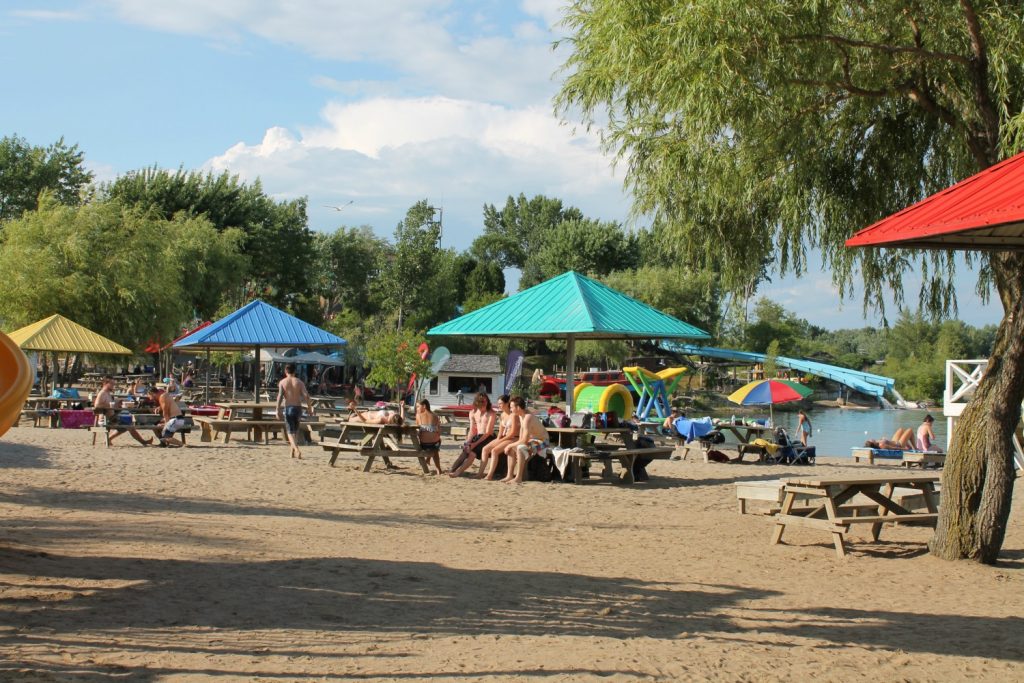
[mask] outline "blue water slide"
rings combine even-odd
[[[886,390],[893,391],[896,383],[892,378],[830,365],[818,362],[781,356],[777,356],[774,363],[778,366],[826,378],[846,386],[861,393],[881,399]],[[686,355],[692,355],[753,363],[765,363],[766,355],[757,353],[699,346],[683,343],[664,341],[661,346],[673,352]]]

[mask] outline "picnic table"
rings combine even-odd
[[[714,425],[715,429],[722,431],[727,431],[733,434],[741,444],[749,444],[752,440],[762,436],[764,433],[774,434],[776,428],[759,425],[735,424],[727,422],[720,422]]]
[[[615,480],[611,460],[618,460],[622,469],[620,481],[627,484],[635,484],[634,465],[638,457],[657,459],[669,459],[674,449],[670,447],[638,448],[633,439],[632,430],[628,427],[600,428],[564,427],[548,427],[549,439],[562,448],[572,448],[577,446],[580,435],[592,435],[605,437],[603,441],[594,444],[594,450],[584,453],[570,455],[574,483],[581,483],[583,466],[593,459],[601,460],[604,467],[602,474],[603,479]],[[617,437],[622,440],[608,441],[611,437]]]
[[[285,427],[285,421],[276,418],[276,414],[271,418],[264,418],[264,411],[276,411],[277,402],[239,401],[214,402],[218,409],[217,416],[194,415],[192,420],[202,428],[201,442],[212,442],[220,432],[224,434],[224,443],[229,443],[232,432],[244,432],[252,435],[252,439],[256,441],[262,440],[268,443],[270,434],[283,431]],[[313,429],[320,430],[325,426],[323,422],[304,419],[301,423],[303,434]]]
[[[339,430],[337,436],[328,435],[321,444],[324,450],[331,453],[329,463],[333,468],[340,453],[350,453],[365,459],[363,472],[369,472],[376,457],[381,457],[389,469],[393,467],[389,458],[400,457],[416,457],[424,474],[429,473],[428,459],[433,452],[420,450],[417,425],[390,425],[369,423],[357,421],[344,421],[335,425]]]
[[[936,485],[941,479],[935,475],[895,475],[851,478],[837,477],[831,478],[801,477],[784,479],[784,497],[781,510],[775,517],[775,525],[771,540],[772,545],[780,543],[787,524],[820,529],[831,533],[837,556],[845,557],[844,537],[852,524],[870,524],[870,534],[873,541],[877,541],[883,523],[921,523],[934,526],[937,520]],[[894,501],[894,493],[898,487],[917,489],[921,493],[927,512],[912,512]],[[871,501],[874,515],[859,515],[862,506],[843,506],[859,493]],[[794,504],[798,497],[810,501],[808,509],[794,510]]]

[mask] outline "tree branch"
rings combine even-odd
[[[791,37],[789,40],[809,42],[825,42],[847,47],[861,48],[883,52],[887,54],[908,54],[929,59],[966,64],[971,63],[971,58],[959,54],[927,50],[920,46],[909,46],[891,45],[848,38],[833,34],[800,34]]]
[[[981,25],[971,0],[960,0],[971,41],[973,55],[967,65],[973,91],[974,99],[981,121],[981,130],[976,131],[977,140],[973,144],[969,142],[972,151],[981,169],[986,168],[998,162],[999,118],[988,87],[988,63],[987,50],[982,33]]]

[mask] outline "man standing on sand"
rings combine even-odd
[[[284,418],[286,425],[286,432],[291,448],[291,458],[302,459],[301,452],[297,444],[299,424],[302,413],[302,404],[304,400],[310,416],[315,415],[311,400],[304,383],[295,376],[296,368],[295,363],[289,363],[284,367],[285,377],[278,383],[278,394],[276,411],[277,419],[282,419],[282,402],[284,406]]]
[[[509,483],[520,483],[524,480],[525,471],[528,461],[536,455],[544,457],[548,448],[547,431],[536,416],[526,410],[525,401],[521,396],[516,396],[509,399],[513,412],[520,420],[519,438],[516,442],[506,447],[505,452],[508,457],[509,465],[508,474],[502,481]]]
[[[159,436],[161,448],[170,446],[179,447],[185,445],[173,436],[175,432],[183,430],[186,426],[181,410],[173,397],[167,392],[162,392],[155,387],[149,387],[148,396],[158,404],[158,413],[164,418],[154,431]]]

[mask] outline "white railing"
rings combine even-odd
[[[958,418],[977,389],[988,363],[987,359],[979,360],[947,360],[943,406],[943,413],[947,420],[947,450]],[[1018,468],[1024,468],[1024,448],[1021,425],[1018,425],[1013,441],[1015,453],[1014,458]]]

